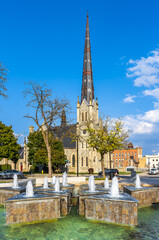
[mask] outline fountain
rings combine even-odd
[[[34,193],[33,190],[33,186],[31,181],[28,181],[26,188],[26,195],[24,196],[29,197],[33,197]]]
[[[65,171],[63,174],[62,185],[64,186],[68,186],[67,181],[67,173]]]
[[[136,175],[135,186],[123,186],[123,190],[130,195],[139,201],[139,207],[149,206],[153,203],[158,203],[159,201],[159,188],[157,187],[145,187],[141,186],[140,177],[138,174]]]
[[[137,173],[135,183],[135,188],[139,188],[137,189],[142,188],[141,185],[141,183],[139,175]]]
[[[107,177],[106,176],[104,183],[104,187],[105,189],[109,189],[109,181]]]
[[[14,174],[13,179],[14,179],[13,182],[12,188],[15,189],[19,188],[17,178],[18,180],[17,175],[18,174]]]
[[[56,181],[56,176],[54,176],[53,175],[51,184],[53,184],[54,185]]]
[[[92,174],[89,178],[89,185],[88,183],[89,187],[89,191],[91,192],[95,192],[95,186],[94,177]]]
[[[56,178],[55,187],[55,192],[60,192],[60,187],[59,178]]]
[[[112,180],[111,192],[110,193],[111,197],[119,198],[119,189],[118,178],[115,176]]]
[[[43,188],[46,189],[48,189],[48,178],[46,177],[45,176]]]

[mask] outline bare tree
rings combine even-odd
[[[4,65],[3,66],[1,62],[0,65],[0,95],[4,97],[8,96],[7,95],[6,93],[7,89],[5,85],[7,80],[6,76],[7,74],[7,69]]]
[[[46,84],[41,85],[35,82],[29,81],[31,82],[27,83],[28,87],[24,92],[25,97],[28,98],[27,106],[32,109],[33,109],[33,113],[26,115],[25,117],[33,119],[40,131],[42,131],[43,138],[46,145],[47,150],[48,160],[49,178],[52,174],[51,152],[51,146],[50,135],[53,136],[50,133],[51,129],[50,131],[51,126],[55,126],[58,124],[61,117],[62,112],[63,108],[68,108],[69,102],[68,104],[68,100],[64,98],[62,99],[56,97],[52,98],[52,94],[51,90],[47,88]]]

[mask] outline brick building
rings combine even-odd
[[[127,149],[116,150],[112,153],[112,157],[113,167],[116,168],[123,170],[121,171],[126,171],[126,168],[132,166],[138,168],[139,161],[142,157],[142,147],[138,147],[134,148],[132,143],[129,143]]]

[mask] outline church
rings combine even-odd
[[[84,50],[83,69],[82,82],[81,99],[77,98],[77,124],[69,125],[68,128],[72,128],[72,132],[76,131],[76,141],[72,142],[69,137],[63,138],[64,151],[70,164],[69,165],[69,172],[82,173],[88,173],[89,168],[92,168],[94,172],[98,173],[101,169],[100,154],[94,149],[87,146],[86,138],[88,137],[87,132],[84,128],[84,122],[90,120],[94,129],[98,128],[99,124],[98,107],[98,103],[97,98],[95,99],[92,67],[91,50],[90,39],[89,24],[88,13],[87,15],[86,26],[85,43]],[[61,126],[65,126],[66,117],[63,111]],[[106,169],[108,166],[108,157],[106,154],[104,160]]]

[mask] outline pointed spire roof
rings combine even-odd
[[[90,97],[93,101],[94,97],[94,91],[93,80],[92,67],[91,52],[90,39],[89,26],[88,11],[87,14],[86,28],[85,41],[84,56],[83,65],[83,69],[82,84],[81,101],[82,102],[84,97],[89,104]]]

